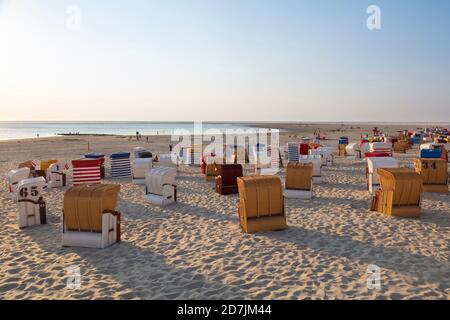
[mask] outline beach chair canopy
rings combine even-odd
[[[237,179],[241,205],[242,214],[248,218],[254,218],[276,216],[284,215],[284,205],[281,181],[279,177],[273,176],[251,176],[247,177],[242,177]]]
[[[159,195],[163,195],[163,189],[164,185],[175,185],[175,179],[178,171],[174,168],[166,167],[156,167],[147,172],[146,176],[146,180],[147,192],[151,194]]]
[[[114,184],[102,184],[100,185],[85,185],[72,187],[66,191],[64,198],[64,223],[67,231],[81,231],[102,233],[102,216],[105,211],[115,211],[120,190],[120,185]]]
[[[396,206],[413,206],[418,205],[422,191],[422,178],[414,170],[405,168],[391,168],[387,169],[381,168],[377,170],[380,179],[381,189],[384,192],[392,191],[393,195],[392,204]]]
[[[312,179],[313,167],[313,163],[288,163],[286,170],[286,178],[285,187],[286,189],[301,190],[311,190]]]

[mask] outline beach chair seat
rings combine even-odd
[[[379,154],[385,153],[389,155],[388,156],[392,157],[393,153],[392,148],[392,143],[384,142],[373,142],[369,144],[369,151],[370,153]]]
[[[156,167],[147,172],[146,177],[146,186],[144,199],[149,202],[156,205],[163,206],[170,204],[177,201],[177,188],[175,182],[177,172],[175,168],[165,167]]]
[[[321,157],[319,156],[313,156],[309,155],[311,156],[300,156],[299,161],[299,163],[311,163],[313,166],[312,177],[315,184],[321,184],[322,182],[322,164]]]
[[[16,169],[9,171],[8,175],[9,193],[12,199],[16,199],[19,181],[27,179],[30,177],[30,168],[28,167],[21,167],[23,168]]]
[[[99,158],[97,159],[84,159],[72,160],[73,174],[73,185],[76,186],[84,184],[101,184],[101,167],[104,161],[103,159]]]
[[[241,164],[217,164],[216,167],[215,188],[215,192],[221,194],[221,195],[234,194],[238,193],[237,178],[243,176],[243,168]]]
[[[52,188],[65,187],[67,183],[67,176],[65,172],[64,172],[67,168],[67,164],[58,163],[58,162],[50,165],[47,171],[47,177],[46,179],[50,188]]]
[[[313,163],[288,163],[286,170],[285,184],[285,188],[284,193],[285,198],[311,199],[313,195]]]
[[[34,225],[45,224],[47,223],[46,214],[46,204],[43,198],[43,191],[46,184],[45,178],[41,177],[22,179],[17,186],[17,203],[18,207],[17,216],[19,227],[22,228]]]
[[[158,165],[161,167],[175,167],[178,171],[178,167],[181,161],[181,159],[178,155],[174,154],[160,154],[158,160]]]
[[[367,187],[370,193],[372,194],[379,188],[380,184],[378,173],[378,168],[399,168],[399,161],[392,157],[373,157],[367,159],[366,177],[367,179]]]
[[[134,184],[144,185],[146,182],[146,176],[147,172],[151,170],[153,166],[153,159],[151,158],[135,158],[132,163],[132,180]]]
[[[449,186],[449,178],[447,161],[443,159],[435,159],[422,158],[414,160],[414,166],[417,173],[419,174],[423,181],[423,192],[443,193],[447,193]]]
[[[130,153],[128,152],[124,152],[120,153],[115,153],[110,156],[111,166],[111,178],[114,179],[118,179],[129,178],[132,176],[131,169]]]
[[[387,169],[379,168],[378,172],[381,188],[376,191],[372,204],[372,210],[389,216],[406,217],[415,217],[420,216],[421,206],[422,179],[418,173],[411,169],[403,168],[391,168]]]
[[[254,233],[262,231],[283,230],[287,228],[287,223],[285,213],[284,200],[280,178],[275,176],[250,176],[237,178],[237,182],[239,191],[239,198],[238,212],[241,229],[246,233]]]
[[[120,189],[120,185],[114,184],[100,184],[96,185],[82,185],[69,188],[66,192],[64,198],[63,221],[62,246],[66,246],[96,248],[104,248],[120,241],[121,227],[120,229],[121,214],[116,210]]]

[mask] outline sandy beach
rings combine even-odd
[[[131,184],[131,179],[116,180],[105,178],[104,183],[120,183],[122,187],[118,207],[122,214],[122,242],[104,249],[61,247],[61,221],[63,197],[67,187],[45,191],[48,224],[19,229],[16,218],[17,206],[8,196],[7,173],[24,160],[55,158],[66,162],[82,157],[87,151],[89,138],[90,150],[107,154],[120,151],[131,151],[134,147],[142,146],[156,154],[169,152],[170,136],[151,136],[148,141],[129,141],[127,137],[115,136],[89,137],[66,136],[62,137],[0,141],[0,299],[450,299],[450,194],[423,194],[421,218],[411,219],[390,218],[370,210],[371,195],[366,191],[365,160],[348,160],[337,157],[333,166],[323,170],[323,183],[316,186],[313,200],[286,200],[286,210],[289,227],[286,231],[245,234],[240,230],[237,213],[238,195],[220,196],[213,191],[214,184],[205,180],[198,167],[181,166],[177,179],[178,202],[163,208],[149,204],[143,200],[143,187]],[[328,139],[325,143],[335,147],[339,136],[346,135],[356,143],[362,132],[371,132],[372,124],[274,124],[264,123],[260,125],[285,129],[280,135],[280,145],[317,131],[324,133]],[[381,290],[369,290],[366,285],[367,269],[371,263],[381,267]],[[67,276],[66,268],[70,266],[79,266],[81,273],[81,288],[73,290],[66,287]],[[396,125],[380,124],[379,129],[393,135],[397,130],[414,129],[423,125]],[[409,165],[418,154],[417,147],[404,154],[394,154],[404,166]],[[284,180],[284,168],[277,174]]]

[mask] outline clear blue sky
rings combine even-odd
[[[450,121],[450,0],[391,0],[387,1],[343,0],[195,0],[127,0],[40,0],[0,1],[0,120],[154,120],[357,121]],[[366,28],[367,6],[375,4],[381,8],[382,30],[370,31]],[[78,5],[81,10],[81,22],[79,31],[66,28],[68,5]]]

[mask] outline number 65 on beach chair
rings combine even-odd
[[[62,246],[67,246],[97,248],[104,248],[120,241],[120,224],[121,216],[120,212],[116,211],[116,207],[120,190],[120,185],[112,184],[98,184],[96,185],[84,185],[72,187],[66,191],[64,198],[63,223]]]
[[[22,228],[38,224],[47,224],[46,215],[46,204],[42,196],[44,187],[46,186],[46,180],[42,177],[37,177],[35,178],[30,178],[22,180],[18,183],[17,190],[17,198],[18,210],[17,217],[20,228]]]
[[[250,176],[237,178],[240,200],[239,198],[238,212],[240,224],[243,231],[247,233],[255,233],[261,231],[282,230],[287,228],[287,223],[285,213],[284,200],[280,178],[275,176]]]

